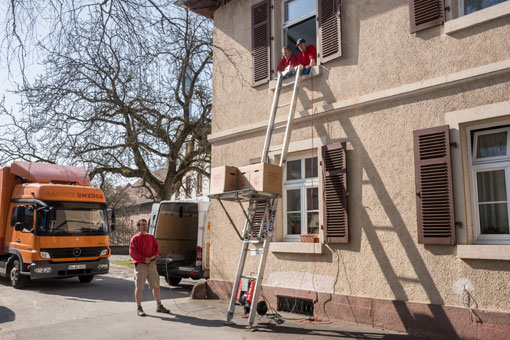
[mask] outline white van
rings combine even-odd
[[[210,229],[208,211],[210,202],[193,200],[180,200],[176,201],[165,201],[153,204],[149,232],[154,235],[158,243],[160,257],[157,261],[158,272],[160,276],[164,276],[169,285],[178,285],[182,278],[200,279],[209,277],[209,252],[210,246],[209,235]]]

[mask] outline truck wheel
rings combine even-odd
[[[79,281],[82,283],[88,283],[92,281],[94,277],[93,273],[92,275],[82,275],[78,276]]]
[[[21,274],[21,268],[19,260],[14,260],[10,270],[10,280],[11,286],[17,289],[21,289],[25,286],[29,279],[30,278]]]
[[[181,281],[182,278],[180,277],[170,276],[166,276],[165,279],[168,284],[173,286],[177,286]]]

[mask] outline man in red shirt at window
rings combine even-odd
[[[291,50],[288,46],[284,46],[282,50],[283,56],[277,69],[280,72],[284,72],[288,66],[292,66],[290,67],[293,68],[298,65],[297,57],[293,55]],[[292,73],[292,69],[290,73],[289,71],[287,74]]]
[[[312,67],[316,65],[317,52],[315,46],[311,45],[307,46],[305,39],[299,37],[296,44],[300,52],[297,58],[299,64],[303,65],[303,74],[308,74]]]
[[[147,280],[149,281],[149,285],[153,292],[153,295],[157,303],[157,312],[164,313],[169,313],[171,312],[162,305],[160,295],[160,280],[156,265],[156,258],[159,253],[157,241],[156,241],[155,237],[147,232],[148,228],[147,220],[141,218],[137,223],[137,228],[139,233],[133,236],[130,243],[129,253],[135,266],[134,272],[135,274],[135,298],[137,305],[137,314],[140,316],[146,316],[146,315],[141,306],[143,289]]]

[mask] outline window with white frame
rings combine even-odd
[[[460,15],[465,15],[470,14],[483,9],[497,4],[509,0],[460,0],[460,11],[461,11]]]
[[[503,125],[469,129],[470,151],[469,155],[472,199],[472,212],[474,231],[474,242],[482,244],[510,244],[509,218],[510,214],[510,125]]]
[[[283,45],[286,45],[292,49],[293,55],[298,55],[299,51],[296,45],[297,40],[301,38],[305,39],[307,45],[312,45],[317,46],[316,25],[316,0],[288,0],[283,2]]]
[[[312,157],[312,155],[298,157],[289,157],[286,163],[284,189],[284,239],[288,241],[295,241],[299,240],[299,235],[304,234],[319,234],[319,211],[318,188],[319,183],[318,178],[317,157]]]

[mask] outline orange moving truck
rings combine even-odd
[[[76,275],[81,282],[90,282],[96,274],[106,274],[109,270],[109,231],[105,198],[101,190],[90,186],[90,181],[85,168],[40,163],[22,162],[13,162],[10,167],[0,168],[0,275],[9,277],[13,287],[20,288],[30,279],[72,277]]]

